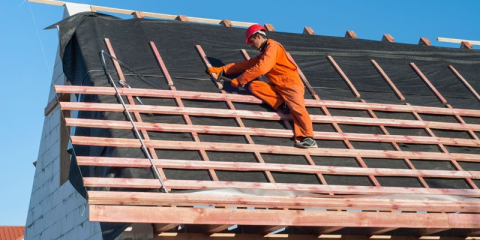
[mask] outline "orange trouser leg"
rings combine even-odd
[[[311,119],[307,111],[305,106],[304,95],[304,88],[303,84],[297,84],[289,86],[275,86],[275,89],[278,95],[282,96],[285,101],[290,109],[293,118],[294,126],[294,131],[295,139],[299,141],[303,140],[307,136],[313,137],[313,128]]]
[[[251,81],[248,87],[249,90],[252,94],[260,99],[269,105],[276,110],[282,105],[284,101],[283,99],[275,90],[275,86],[266,82],[261,81],[257,80],[253,80],[255,81]]]

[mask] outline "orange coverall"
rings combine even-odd
[[[285,50],[281,44],[269,38],[261,54],[254,58],[241,62],[228,64],[222,68],[226,75],[244,72],[237,79],[239,83],[243,86],[252,80],[248,88],[252,94],[259,98],[275,109],[277,109],[285,102],[290,109],[294,123],[294,135],[296,140],[301,141],[308,136],[313,138],[313,129],[311,119],[306,109],[304,99],[304,86],[299,76],[297,66],[289,58]],[[269,79],[270,83],[259,81],[252,81],[263,75]]]

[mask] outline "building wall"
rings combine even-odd
[[[60,124],[61,114],[60,107],[57,105],[45,118],[32,191],[25,230],[25,239],[43,239],[47,240],[62,239],[74,240],[77,239],[87,239],[91,240],[102,239],[100,224],[95,222],[88,222],[88,206],[86,201],[73,187],[69,181],[60,186]],[[61,60],[57,50],[57,54],[48,102],[51,102],[55,97],[55,92],[52,85],[61,85],[65,84],[65,77],[63,73]],[[73,4],[68,3],[65,7],[64,18],[79,12],[90,11],[89,5]]]

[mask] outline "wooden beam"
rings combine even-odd
[[[315,34],[314,30],[310,27],[304,27],[303,32],[303,34],[308,35],[315,35]]]
[[[271,32],[275,31],[275,29],[272,24],[265,23],[264,26],[267,30],[267,31]]]
[[[435,87],[425,76],[422,72],[415,64],[416,63],[410,63],[410,65],[420,77],[426,84],[436,96],[444,105],[445,103],[446,105],[447,101],[440,93]]]
[[[464,79],[462,75],[451,65],[449,65],[449,69],[453,72],[462,83],[475,97],[479,102],[480,100],[480,96],[476,90],[470,85],[466,79]]]
[[[352,83],[346,75],[333,58],[332,56],[327,56],[328,59],[342,78],[346,83],[349,87],[353,93],[355,97],[359,98],[361,97],[359,93]]]
[[[142,12],[138,11],[134,11],[132,15],[135,17],[133,18],[144,18],[144,16]]]
[[[382,235],[393,230],[398,229],[397,227],[392,227],[394,228],[372,228],[368,230],[369,234],[372,235]]]
[[[422,45],[431,46],[431,43],[429,39],[424,37],[421,37],[419,40],[419,41],[418,45]]]
[[[204,231],[211,234],[220,232],[228,229],[230,227],[235,225],[228,224],[224,224],[226,225],[205,225],[205,227]]]
[[[467,214],[437,214],[433,213],[427,214],[408,213],[372,212],[302,211],[285,211],[263,210],[234,209],[188,208],[149,207],[141,206],[112,206],[90,205],[89,212],[90,213],[89,220],[95,222],[118,222],[120,218],[122,222],[139,223],[166,223],[189,224],[222,224],[263,225],[304,226],[361,227],[391,227],[414,228],[451,228],[452,224],[456,228],[460,228],[467,229],[480,227],[480,221],[476,222],[472,221],[461,221],[470,217],[473,220],[480,220],[479,215]],[[369,221],[364,221],[364,219],[369,219]]]
[[[346,38],[350,38],[355,39],[357,38],[357,36],[354,31],[348,30],[347,29],[345,36]]]
[[[226,182],[191,180],[167,180],[164,181],[167,187],[174,189],[194,190],[207,189],[230,188],[246,189],[283,190],[316,193],[355,194],[418,194],[447,195],[470,197],[480,197],[480,190],[476,189],[432,189],[420,188],[398,187],[357,186],[335,185],[303,184],[273,183],[243,182]],[[86,187],[107,187],[130,188],[144,188],[146,189],[159,188],[160,183],[154,179],[140,179],[118,178],[106,178],[84,177],[83,180]]]
[[[154,240],[193,240],[191,239],[200,240],[319,240],[317,239],[326,240],[383,240],[418,240],[420,237],[410,236],[397,236],[393,235],[391,236],[385,235],[372,237],[363,235],[343,235],[323,234],[319,236],[317,235],[293,234],[271,234],[267,235],[261,234],[246,234],[222,233],[210,235],[202,233],[186,233],[170,232],[157,235],[159,236],[154,236]],[[443,237],[438,240],[464,240],[466,238]],[[466,240],[479,240],[477,239],[467,239]],[[422,240],[428,240],[427,238]]]
[[[426,228],[422,229],[416,229],[416,231],[414,231],[414,235],[417,236],[426,236],[436,234],[440,232],[446,231],[450,229],[448,228]]]
[[[68,3],[63,1],[49,0],[27,0],[30,2],[46,4],[51,5],[61,6],[65,6],[66,3]]]
[[[384,34],[381,41],[390,42],[394,42],[394,38],[389,34]]]
[[[480,45],[480,41],[470,40],[459,39],[449,38],[439,37],[438,36],[437,41],[442,42],[459,43],[463,42],[464,41],[468,42],[474,45]]]
[[[404,102],[405,98],[402,93],[401,93],[393,82],[384,71],[376,61],[372,59],[371,62],[384,79],[390,87],[395,93],[402,102],[403,100]]]
[[[174,19],[181,22],[189,22],[189,18],[187,16],[183,15],[179,15]]]
[[[279,236],[276,234],[269,235],[261,234],[246,234],[222,233],[214,234],[210,235],[202,233],[164,233],[157,236],[154,236],[154,240],[216,240],[280,240],[318,240],[318,236],[294,234],[295,235],[285,235]],[[337,238],[331,238],[329,239],[322,239],[325,240],[341,240]],[[368,240],[366,239],[357,239],[349,238],[349,240]],[[397,239],[400,240],[417,240],[415,239]],[[396,240],[395,238],[390,240]]]
[[[341,101],[321,100],[305,99],[306,107],[322,107],[346,109],[367,110],[369,109],[377,111],[400,112],[414,112],[427,114],[446,115],[457,115],[473,117],[480,117],[480,110],[464,109],[453,109],[433,107],[418,106],[370,103],[352,102]],[[217,101],[223,101],[230,100],[234,102],[256,103],[260,104],[262,101],[251,95],[224,94],[200,92],[163,90],[147,89],[139,89],[135,88],[129,89],[125,88],[123,89],[119,89],[120,95],[126,95],[130,94],[136,96],[167,98],[177,98],[206,100]],[[75,93],[88,94],[115,95],[115,90],[111,87],[96,87],[74,86],[65,86],[58,85],[54,86],[57,93]]]
[[[473,48],[471,43],[467,41],[462,41],[461,44],[460,48],[467,49],[471,49]]]
[[[396,151],[378,150],[349,149],[327,148],[301,149],[292,147],[272,145],[224,143],[204,142],[173,141],[157,140],[145,140],[144,143],[149,148],[179,150],[195,150],[245,152],[255,152],[276,154],[299,155],[303,155],[307,153],[316,156],[354,157],[359,156],[371,158],[379,158],[400,159],[404,158],[426,160],[449,160],[453,159],[461,161],[480,162],[480,155],[476,154],[450,153],[451,154],[432,152],[420,152],[408,151],[400,152]],[[99,146],[122,147],[128,147],[133,148],[140,147],[140,142],[136,139],[108,138],[93,137],[71,136],[72,144],[78,145]]]
[[[70,101],[70,93],[65,93],[63,94],[58,94],[61,96],[58,96],[52,99],[47,105],[44,110],[44,116],[47,116],[52,111],[55,109],[59,102],[60,99],[61,103],[63,101]]]
[[[166,114],[181,115],[186,114],[194,116],[203,116],[229,118],[241,117],[241,118],[276,121],[279,120],[291,120],[291,115],[272,112],[241,110],[208,109],[204,108],[191,108],[147,105],[126,105],[127,109],[131,112],[149,113],[156,114]],[[377,126],[381,125],[386,126],[408,128],[424,128],[428,127],[434,129],[441,129],[461,131],[469,130],[480,131],[480,125],[476,124],[466,124],[442,122],[437,122],[413,120],[403,120],[382,118],[377,119],[358,117],[328,116],[321,115],[311,115],[312,122],[317,123],[333,123],[372,126]],[[100,111],[113,112],[124,112],[123,106],[119,104],[99,103],[67,102],[60,102],[62,110]]]
[[[209,169],[229,171],[264,171],[285,172],[313,174],[354,175],[396,176],[407,177],[427,177],[450,178],[480,178],[480,171],[477,172],[476,176],[472,176],[471,172],[467,171],[424,170],[399,169],[377,168],[340,167],[332,166],[310,166],[290,164],[253,163],[235,162],[226,162],[218,161],[212,162],[208,161],[174,160],[163,159],[161,160],[154,160],[154,164],[159,168],[176,169]],[[79,157],[77,159],[79,166],[98,166],[121,167],[128,167],[145,168],[150,167],[150,163],[148,159],[128,158],[98,157]]]
[[[169,194],[149,192],[88,191],[88,203],[94,205],[131,205],[152,206],[161,205],[192,206],[221,206],[253,207],[260,208],[292,208],[325,209],[362,210],[399,211],[459,212],[470,213],[480,213],[479,205],[479,201],[459,201],[437,200],[373,198],[374,197],[365,198],[350,196],[330,197],[327,195],[308,195],[304,197],[259,196],[239,195],[228,195],[204,194],[198,193],[193,195],[188,193],[169,193]],[[375,235],[381,233],[376,230]]]
[[[153,223],[152,225],[154,233],[157,234],[168,231],[178,226],[178,224],[165,224]]]
[[[220,23],[221,26],[228,27],[232,27],[233,25],[231,21],[227,19],[223,19]]]
[[[92,12],[96,12],[100,11],[112,13],[117,13],[122,14],[131,15],[136,11],[108,7],[96,6],[91,5]],[[176,20],[174,19],[178,16],[176,15],[163,14],[147,12],[143,12],[144,17],[149,17],[163,19]],[[219,24],[222,20],[191,17],[187,17],[190,22],[194,22],[212,24]],[[63,6],[68,2],[49,0],[28,0],[31,2],[41,3],[45,4]],[[231,21],[233,26],[248,27],[256,23],[247,22]]]
[[[387,135],[377,134],[346,133],[328,132],[322,132],[314,131],[315,139],[330,140],[342,140],[372,142],[386,142],[390,143],[395,142],[421,144],[441,144],[453,146],[457,146],[480,147],[480,140],[474,139],[452,138],[445,138],[426,136]],[[279,137],[290,138],[294,135],[291,130],[259,128],[239,127],[210,126],[208,125],[189,125],[179,124],[157,123],[144,122],[136,124],[136,127],[141,130],[164,132],[191,132],[215,134],[234,135],[242,135],[246,134],[251,135],[260,136]],[[130,122],[126,121],[100,120],[90,119],[66,118],[67,126],[87,127],[94,128],[123,129],[131,129],[133,128]]]

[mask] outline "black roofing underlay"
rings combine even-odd
[[[359,102],[326,57],[332,56],[352,82],[367,103],[409,104],[422,106],[445,107],[409,65],[413,61],[451,105],[455,108],[480,109],[480,103],[447,67],[452,64],[475,89],[480,89],[480,52],[475,50],[445,48],[335,37],[274,32],[268,32],[268,37],[279,41],[291,54],[321,99]],[[104,38],[110,39],[117,58],[134,70],[165,89],[169,89],[149,44],[150,40],[155,43],[178,90],[208,92],[220,92],[205,72],[205,66],[195,49],[195,45],[202,46],[212,65],[217,66],[243,60],[240,50],[246,49],[251,58],[259,53],[244,44],[244,29],[202,24],[143,19],[122,20],[91,14],[80,22],[73,33],[71,25],[60,25],[62,44],[65,48],[63,56],[64,71],[68,79],[73,85],[94,86],[111,86],[103,70],[100,55],[101,50],[107,51]],[[146,157],[140,149],[84,146],[74,146],[77,156]],[[81,167],[83,176],[103,176],[152,178],[151,170],[126,168],[105,168]],[[263,172],[243,172],[215,171],[221,181],[268,182]],[[77,127],[74,135],[81,136],[136,138],[131,130],[115,130]],[[167,179],[211,180],[207,170],[164,169]],[[373,186],[367,176],[324,175],[329,185],[350,185]],[[253,153],[207,152],[211,161],[257,162]],[[315,175],[280,173],[272,172],[275,181],[281,183],[296,183],[321,184]],[[202,160],[198,151],[156,150],[160,159]],[[354,158],[327,157],[312,156],[316,165],[360,167]],[[382,186],[422,187],[417,178],[395,177],[376,177]],[[462,179],[443,179],[425,178],[431,188],[448,188],[467,189],[471,187]],[[374,159],[364,158],[367,167],[407,169],[407,165],[401,159]],[[261,154],[266,163],[308,164],[303,156]],[[237,126],[234,118],[192,117],[193,124],[206,125]],[[194,141],[189,133],[149,132],[149,137],[154,140]],[[200,140],[208,142],[248,143],[244,136],[235,136],[199,134]],[[417,169],[455,170],[450,162],[446,161],[411,161]],[[162,123],[185,123],[181,115],[150,115],[142,114],[143,121]],[[78,117],[111,120],[128,120],[123,113],[80,112]],[[405,97],[401,102],[371,63],[371,59],[376,60]],[[341,129],[347,133],[383,134],[378,126],[341,125]],[[185,107],[229,109],[224,102],[184,100]],[[286,129],[281,121],[244,120],[246,127]],[[256,144],[292,146],[292,139],[252,136]],[[355,149],[395,150],[390,143],[351,142]],[[425,129],[415,129],[387,127],[389,133],[398,135],[429,136]],[[400,144],[401,150],[410,151],[441,152],[438,145]],[[127,69],[123,68],[128,83],[134,88],[153,88]],[[333,116],[369,117],[367,111],[359,110],[329,109]],[[86,102],[118,103],[115,96],[81,95],[80,100]],[[176,106],[175,100],[141,97],[145,105]],[[379,118],[405,119],[414,120],[413,114],[375,111]],[[233,103],[237,110],[274,111],[266,105]],[[465,131],[433,130],[440,137],[471,138]],[[318,140],[319,147],[348,149],[342,141]],[[422,118],[429,121],[458,122],[451,116],[421,114]],[[446,147],[451,153],[480,153],[480,148]],[[72,163],[71,182],[82,192],[81,181],[75,178],[78,168]],[[480,170],[480,163],[460,162],[464,170]],[[335,131],[331,124],[315,124],[315,131]],[[246,90],[232,88],[226,84],[225,91],[234,94],[249,94]],[[118,79],[111,59],[107,59],[108,68],[114,78]],[[319,108],[307,108],[311,114],[323,115]],[[466,122],[479,123],[479,118],[465,118]],[[312,99],[307,90],[304,98]]]

